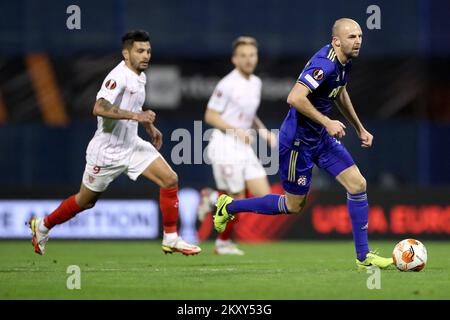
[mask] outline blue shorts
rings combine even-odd
[[[300,139],[296,139],[292,146],[288,147],[282,144],[279,145],[279,170],[284,190],[289,193],[297,195],[303,195],[308,193],[310,187],[312,170],[314,163],[320,168],[324,169],[334,177],[346,169],[354,164],[352,157],[343,145],[328,134],[324,133],[318,142],[313,145],[309,145]]]

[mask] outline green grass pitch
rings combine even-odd
[[[30,241],[0,241],[0,299],[162,299],[166,300],[187,299],[363,299],[450,299],[450,242],[425,241],[428,251],[428,264],[423,271],[415,273],[402,273],[393,268],[381,271],[381,288],[369,290],[367,286],[368,277],[372,275],[364,271],[356,271],[354,260],[353,243],[349,241],[288,241],[258,244],[242,244],[241,248],[246,251],[246,256],[218,256],[213,254],[213,242],[202,243],[203,252],[196,256],[184,256],[180,254],[164,255],[161,250],[159,241],[63,241],[51,240],[48,244],[46,256],[39,256],[34,253]],[[69,275],[66,271],[69,265],[78,265],[81,271],[81,290],[68,290],[66,284]],[[379,248],[384,255],[389,255],[396,241],[371,241],[371,248]]]

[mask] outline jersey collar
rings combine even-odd
[[[140,73],[140,75],[138,75],[129,68],[126,64],[124,60],[122,60],[120,64],[126,71],[127,72],[138,80],[141,81],[143,80],[143,73],[145,76],[145,73],[143,72]]]

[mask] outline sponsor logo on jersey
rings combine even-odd
[[[341,90],[343,90],[344,86],[339,86],[335,88],[334,88],[330,93],[328,97],[333,99],[337,98],[335,97],[340,94]]]
[[[320,68],[318,68],[313,71],[313,77],[314,79],[319,81],[323,79],[324,73],[322,69]]]
[[[105,84],[105,87],[108,89],[112,90],[116,88],[116,81],[112,79],[108,80]]]

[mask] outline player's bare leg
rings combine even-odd
[[[214,227],[219,233],[224,231],[230,221],[234,220],[234,215],[240,212],[254,212],[258,214],[276,215],[281,214],[299,214],[305,206],[307,195],[297,195],[286,192],[284,195],[268,194],[264,196],[239,200],[232,199],[230,196],[222,195],[218,198],[216,205],[216,210],[214,216]]]
[[[200,247],[186,243],[177,233],[177,225],[179,213],[178,210],[178,177],[164,158],[158,156],[144,171],[142,175],[148,179],[156,183],[160,188],[160,206],[162,213],[163,224],[164,232],[162,246],[162,250],[166,253],[180,252],[186,255],[199,254],[201,251]]]
[[[75,199],[80,208],[84,210],[91,208],[95,206],[95,204],[99,198],[101,196],[102,192],[97,192],[93,191],[88,188],[83,184],[81,184],[79,192],[76,195]]]
[[[297,195],[286,192],[285,191],[286,204],[288,211],[289,214],[300,214],[303,210],[305,206],[307,197],[307,194],[303,195]]]
[[[342,171],[336,178],[339,183],[344,186],[347,191],[347,197],[348,209],[352,224],[352,228],[357,256],[356,263],[359,269],[364,269],[373,265],[383,268],[390,266],[393,262],[392,258],[384,258],[380,256],[375,252],[369,251],[368,242],[368,203],[366,191],[366,181],[355,164]]]
[[[250,193],[255,197],[261,197],[271,192],[271,190],[269,182],[267,176],[266,176],[258,178],[252,179],[246,181],[246,186]]]
[[[349,194],[354,194],[362,192],[366,192],[366,182],[365,178],[364,178],[356,165],[353,165],[348,168],[344,170],[338,175],[336,176],[336,180],[346,189]]]
[[[50,214],[44,218],[40,218],[32,217],[28,223],[32,233],[32,243],[35,249],[35,252],[41,255],[45,253],[45,247],[48,237],[50,229],[56,225],[61,224],[71,219],[80,212],[93,207],[101,194],[102,193],[92,191],[82,184],[81,185],[80,190],[77,194],[73,195],[62,202],[59,207]]]

